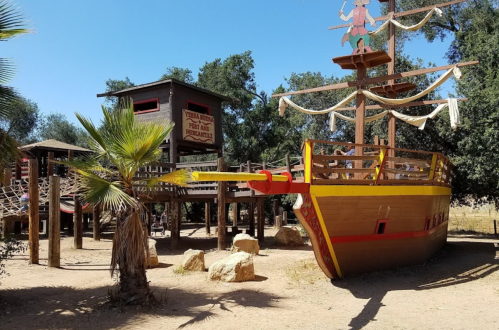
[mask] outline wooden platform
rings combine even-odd
[[[340,65],[342,69],[349,69],[354,70],[360,68],[358,67],[370,68],[389,63],[391,60],[390,56],[384,51],[375,51],[367,53],[347,55],[347,56],[336,57],[332,59],[333,62]]]
[[[369,90],[374,93],[381,95],[386,95],[395,94],[395,95],[412,90],[416,88],[416,85],[415,85],[411,83],[403,82],[405,83],[401,83],[387,84],[370,88]]]

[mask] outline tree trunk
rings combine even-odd
[[[120,267],[120,277],[119,290],[120,302],[126,305],[139,305],[144,304],[149,302],[152,297],[147,280],[145,267],[140,267],[136,269],[134,273],[127,271],[125,267]]]
[[[117,268],[119,271],[119,295],[121,303],[128,305],[135,305],[148,303],[153,296],[150,291],[146,275],[146,259],[148,255],[147,251],[148,247],[147,240],[147,230],[141,220],[138,212],[132,213],[129,211],[117,216],[117,228],[113,240],[113,244],[111,265],[112,275]]]

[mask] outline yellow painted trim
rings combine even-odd
[[[331,240],[324,222],[324,220],[319,207],[316,197],[313,195],[311,195],[312,201],[324,235],[326,236],[326,241],[331,255],[333,260],[334,265],[336,269],[337,273],[340,278],[343,277],[340,268],[339,264],[332,245]]]
[[[435,176],[436,166],[438,155],[436,154],[435,153],[432,157],[432,161],[430,170],[429,179],[430,180],[434,180]]]
[[[241,173],[219,172],[192,172],[191,177],[193,181],[266,181],[268,177],[264,174],[250,173]],[[278,182],[288,182],[288,177],[284,175],[272,175],[272,180]]]
[[[313,142],[307,140],[306,142],[305,140],[305,158],[304,163],[305,169],[304,167],[305,177],[305,183],[311,183],[312,165],[312,156]]]
[[[310,194],[317,197],[340,196],[404,196],[425,195],[429,196],[438,195],[451,195],[451,189],[446,187],[432,186],[353,186],[333,185],[329,186],[323,185],[310,185]]]
[[[383,148],[381,148],[380,151],[379,159],[378,160],[378,164],[375,169],[375,174],[373,178],[374,181],[376,181],[380,174],[382,169],[381,166],[383,163],[384,157],[385,159],[387,149]]]

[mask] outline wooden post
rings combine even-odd
[[[208,234],[208,236],[211,232],[210,223],[210,202],[205,202],[205,222],[206,234]]]
[[[248,209],[249,227],[249,235],[253,237],[255,236],[255,228],[254,209],[254,203],[248,203]]]
[[[175,249],[178,248],[179,238],[177,234],[178,229],[178,225],[181,211],[180,208],[180,204],[177,202],[173,202],[172,200],[171,213],[171,227],[170,231],[171,237],[171,249]]]
[[[73,216],[74,230],[74,248],[77,249],[82,249],[82,234],[83,230],[82,215],[82,208],[79,196],[75,195],[77,196],[74,196],[74,212]]]
[[[273,201],[273,210],[274,220],[278,215],[279,217],[279,210],[278,201],[279,200],[275,199]]]
[[[233,220],[232,233],[234,236],[237,232],[238,228],[238,216],[239,212],[238,203],[232,203],[232,214]]]
[[[182,205],[184,206],[187,211],[185,204],[183,203],[185,202],[179,202],[178,206],[177,217],[176,229],[175,234],[178,240],[180,240],[181,225],[183,224],[181,222],[182,218]]]
[[[89,214],[87,213],[83,213],[82,211],[83,223],[83,230],[88,230],[89,228]]]
[[[275,219],[275,227],[278,231],[279,230],[282,228],[282,216],[276,216]]]
[[[49,240],[48,263],[48,267],[60,267],[60,177],[53,175],[49,177]]]
[[[22,167],[20,161],[16,161],[15,166],[15,180],[21,180],[22,178]]]
[[[47,177],[49,178],[54,175],[54,162],[53,164],[54,158],[54,152],[48,152],[47,165]]]
[[[12,169],[10,168],[5,168],[4,173],[4,177],[3,186],[5,187],[9,187],[11,185]]]
[[[96,204],[93,208],[93,237],[94,241],[100,241],[100,204]]]
[[[356,123],[355,144],[364,144],[365,124],[364,125],[365,117],[365,105],[366,107],[365,96],[362,94],[358,94],[356,97]],[[358,66],[357,77],[359,84],[358,89],[365,89],[365,83],[366,73],[366,67],[362,64]],[[353,162],[353,167],[359,169],[363,168],[363,160],[357,160]],[[364,152],[362,147],[356,147],[355,150],[355,156],[362,156]],[[357,173],[353,176],[357,179],[361,179],[363,173]]]
[[[29,159],[28,165],[29,203],[29,264],[39,264],[39,200],[38,177],[38,159]]]
[[[258,198],[257,201],[257,234],[259,244],[264,242],[264,224],[265,220],[264,207],[264,198]]]
[[[494,220],[494,235],[497,236],[498,235],[497,232],[497,227],[496,220]]]
[[[74,236],[74,221],[73,216],[69,213],[64,213],[65,217],[65,221],[66,221],[68,227],[67,230],[68,236]]]
[[[151,236],[151,232],[152,228],[151,229],[152,223],[152,203],[148,203],[147,206],[146,218],[147,228],[148,235],[149,237]]]
[[[218,217],[218,250],[225,250],[227,246],[226,245],[226,239],[225,224],[226,220],[225,205],[226,196],[227,184],[226,182],[222,181],[218,182],[217,195]],[[218,171],[222,172],[226,171],[226,164],[224,158],[220,157],[218,160]]]
[[[282,225],[285,226],[287,225],[287,211],[283,211],[282,216]]]

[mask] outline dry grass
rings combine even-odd
[[[185,275],[189,273],[189,271],[185,269],[184,268],[182,264],[179,265],[173,268],[173,273],[176,275]]]
[[[449,217],[449,231],[460,232],[464,231],[487,234],[494,234],[494,219],[499,227],[499,213],[495,208],[494,204],[485,203],[480,205],[475,204],[471,206],[465,205],[454,205],[450,208]]]
[[[314,259],[308,259],[304,260],[299,260],[301,261],[286,269],[286,274],[290,283],[299,285],[299,286],[303,284],[307,285],[311,285],[319,281],[327,281],[327,278],[322,272]]]

